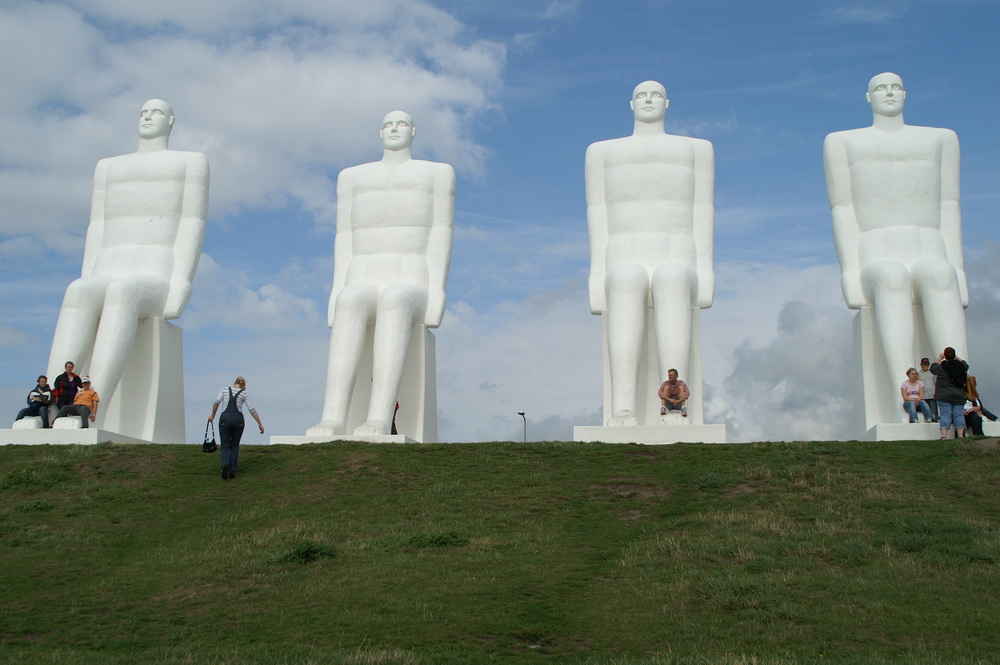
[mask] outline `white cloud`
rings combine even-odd
[[[153,96],[169,100],[178,114],[170,147],[208,153],[212,169],[212,217],[243,211],[299,205],[323,226],[333,223],[335,172],[349,164],[377,159],[381,150],[377,133],[382,115],[399,107],[411,113],[419,130],[415,156],[448,161],[464,174],[481,173],[489,154],[470,131],[475,120],[492,111],[491,94],[499,87],[506,57],[503,45],[466,37],[464,25],[427,3],[396,0],[273,3],[269,2],[167,3],[150,6],[112,1],[68,4],[16,3],[0,9],[0,86],[6,91],[0,104],[0,141],[5,146],[0,183],[1,234],[36,235],[54,249],[63,249],[52,237],[66,233],[82,237],[87,223],[93,167],[99,158],[136,149],[135,119],[142,102]]]

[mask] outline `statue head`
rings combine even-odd
[[[150,139],[169,136],[175,118],[173,110],[169,103],[159,99],[151,99],[144,104],[140,113],[139,130],[140,138]]]
[[[894,73],[886,72],[874,76],[869,82],[866,98],[872,108],[874,114],[884,116],[893,117],[902,114],[906,94],[901,77]]]
[[[666,109],[669,104],[665,87],[656,81],[645,81],[636,86],[633,91],[630,106],[637,121],[648,123],[660,122],[664,119]]]
[[[385,149],[394,151],[408,149],[411,145],[416,132],[411,116],[405,112],[396,110],[389,113],[384,117],[380,135]]]

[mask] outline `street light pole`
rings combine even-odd
[[[526,417],[525,412],[521,411],[523,412],[517,412],[522,418],[524,422],[524,441],[526,444]]]

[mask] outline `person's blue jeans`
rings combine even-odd
[[[918,420],[917,412],[918,408],[924,416],[926,422],[931,422],[933,418],[930,408],[924,400],[917,402],[906,400],[903,404],[904,408],[908,414],[910,423],[916,423]]]
[[[41,417],[44,429],[49,427],[48,412],[48,406],[36,402],[19,412],[15,420],[20,420],[27,416],[35,417],[36,416]]]
[[[235,473],[237,470],[240,442],[244,428],[244,423],[234,424],[219,422],[220,463],[222,467],[228,467],[231,472]]]
[[[966,428],[964,413],[964,403],[954,404],[941,401],[938,404],[939,408],[940,418],[939,422],[941,430],[947,430],[954,426],[956,430]]]
[[[928,405],[935,421],[939,420],[939,411],[937,401],[934,399],[924,399],[923,401]]]

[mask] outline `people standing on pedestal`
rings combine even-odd
[[[672,368],[668,372],[668,380],[661,384],[658,394],[661,400],[661,415],[665,415],[669,411],[680,411],[683,417],[687,417],[686,401],[690,396],[690,392],[685,382],[679,379],[677,370]]]
[[[901,395],[903,399],[903,409],[908,414],[910,423],[914,423],[918,422],[918,410],[922,413],[926,422],[933,422],[933,416],[928,405],[924,399],[925,385],[919,378],[917,370],[911,367],[907,371],[907,379],[901,384],[900,389]]]
[[[958,437],[963,436],[966,424],[964,418],[964,407],[966,400],[966,387],[968,363],[958,357],[953,347],[946,347],[935,363],[931,364],[931,370],[937,379],[935,397],[938,403],[940,417],[941,439],[946,438],[949,428],[954,426]]]
[[[663,377],[672,366],[688,377],[692,343],[692,309],[711,307],[714,295],[713,247],[714,211],[714,154],[712,144],[705,140],[667,134],[663,126],[668,103],[665,87],[653,80],[635,86],[630,104],[635,119],[632,136],[593,143],[587,150],[585,168],[588,224],[591,252],[589,291],[591,312],[606,315],[612,404],[607,426],[637,426],[636,403],[639,366],[648,303],[652,304],[659,366],[655,374]]]
[[[55,380],[53,388],[53,394],[55,401],[55,407],[58,409],[72,404],[78,391],[82,386],[80,377],[74,373],[75,365],[73,362],[69,361],[64,364],[64,373],[58,375]]]
[[[43,428],[49,428],[49,406],[53,403],[54,399],[53,393],[46,376],[42,375],[38,377],[36,386],[29,393],[27,397],[27,408],[20,410],[16,417],[15,421],[19,421],[25,417],[41,417]]]
[[[92,387],[92,382],[88,376],[81,379],[82,386],[75,396],[72,404],[60,408],[53,422],[60,418],[70,416],[80,416],[82,428],[89,428],[89,422],[95,422],[98,414],[99,395]]]
[[[968,305],[968,290],[962,250],[959,193],[959,144],[956,134],[948,129],[906,125],[903,120],[905,93],[900,76],[886,72],[871,78],[866,95],[873,113],[873,126],[828,134],[824,144],[824,161],[828,194],[832,211],[834,239],[842,273],[841,286],[849,309],[873,308],[877,335],[887,367],[873,369],[892,379],[903,374],[914,358],[915,333],[913,304],[921,304],[927,336],[933,348],[942,348],[950,341],[963,355],[967,347],[964,307]]]
[[[411,148],[416,131],[410,114],[395,110],[384,117],[380,134],[384,152],[380,161],[347,168],[340,173],[337,184],[337,231],[335,245],[333,286],[329,302],[328,325],[332,328],[324,405],[320,423],[306,430],[308,436],[332,436],[346,434],[348,413],[364,349],[367,327],[374,325],[372,385],[366,422],[353,430],[356,435],[389,435],[413,325],[418,323],[434,329],[440,325],[445,310],[445,291],[453,242],[455,173],[449,164],[412,159]]]
[[[221,404],[222,410],[219,421],[219,440],[221,475],[223,480],[235,478],[238,468],[239,445],[245,426],[245,420],[241,410],[245,404],[248,408],[250,413],[257,423],[261,434],[266,430],[246,391],[246,380],[242,377],[236,377],[233,386],[221,389],[213,404],[208,421],[213,421]],[[232,388],[236,388],[235,394]]]
[[[90,360],[82,363],[110,398],[114,395],[132,349],[139,320],[150,317],[179,318],[190,297],[193,277],[201,254],[208,203],[209,172],[207,158],[201,153],[168,150],[167,145],[175,115],[169,103],[156,99],[147,101],[139,115],[139,143],[137,152],[101,160],[96,167],[90,220],[84,250],[82,276],[67,287],[54,336],[49,362],[49,373],[57,369],[56,363],[67,357]]]

